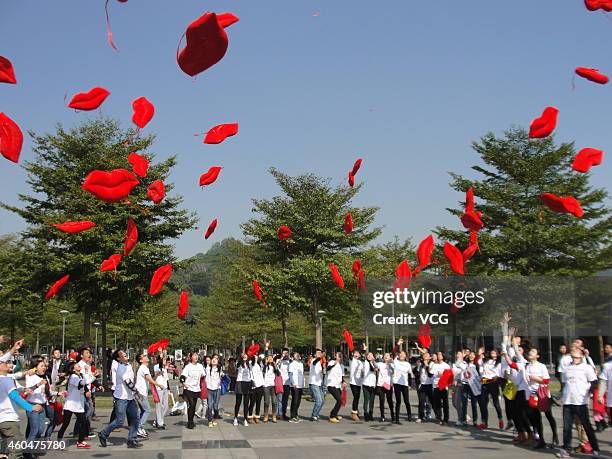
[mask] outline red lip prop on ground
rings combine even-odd
[[[139,183],[138,179],[130,172],[125,169],[116,169],[110,172],[95,170],[90,172],[83,183],[82,188],[97,197],[107,202],[115,202],[126,198],[130,193]]]
[[[18,163],[23,143],[23,133],[17,124],[4,113],[0,111],[0,154],[9,160],[15,163]]]
[[[89,221],[70,221],[60,224],[53,224],[52,226],[63,232],[73,234],[82,232],[90,229],[96,226],[95,222]]]
[[[90,111],[99,107],[110,94],[109,91],[102,87],[93,87],[89,92],[78,93],[73,96],[68,105],[68,107],[79,110]]]

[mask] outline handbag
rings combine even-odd
[[[549,411],[551,407],[551,403],[549,395],[548,386],[541,384],[538,389],[538,394],[537,392],[538,400],[537,409],[542,412],[545,412]]]
[[[342,389],[340,398],[341,406],[341,407],[345,407],[347,403],[347,389],[345,385]]]
[[[150,383],[150,385],[152,396],[154,403],[159,403],[160,401],[159,393],[158,392],[156,384]]]
[[[200,386],[201,392],[200,397],[202,400],[206,400],[208,395],[208,391],[205,377],[202,377],[200,380]]]
[[[225,395],[228,391],[229,393],[229,388],[231,381],[229,377],[230,376],[224,375],[222,379],[221,378],[220,391],[220,395]]]
[[[506,380],[506,382],[504,385],[503,390],[502,392],[504,397],[509,400],[514,400],[518,391],[518,386],[513,383],[509,380]]]
[[[275,378],[275,392],[277,395],[283,393],[284,391],[284,389],[282,377],[281,375],[276,375]]]

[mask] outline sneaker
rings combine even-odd
[[[102,433],[99,433],[98,436],[99,442],[101,447],[105,448],[106,446],[107,448],[107,439],[104,437],[103,437]]]
[[[318,422],[319,420],[319,418],[315,416],[316,417],[312,417],[311,420],[313,422]]]
[[[512,420],[510,420],[506,426],[505,429],[506,431],[510,430],[514,428],[514,424]]]
[[[233,424],[234,426],[238,426],[238,419],[236,418],[234,418]]]
[[[599,451],[593,450],[592,455],[592,457],[600,457],[600,455]]]
[[[246,418],[243,423],[244,426],[247,427],[249,426],[249,424]]]
[[[90,449],[91,447],[91,445],[85,442],[77,442],[76,445],[77,448],[80,449]]]
[[[487,429],[488,428],[487,424],[483,423],[476,425],[477,428],[481,430]]]
[[[501,418],[499,421],[499,429],[502,430],[504,429],[504,422]]]
[[[462,427],[466,425],[465,423],[461,421],[457,421],[455,424],[456,427]]]
[[[140,448],[143,446],[141,443],[132,440],[127,442],[127,448],[133,449]]]
[[[208,427],[211,428],[215,427],[214,426],[213,422],[212,421],[208,423]]]
[[[343,418],[344,417],[339,415],[335,417],[339,420],[342,420]]]
[[[570,457],[570,453],[567,451],[563,449],[560,449],[555,455],[556,457],[561,458],[568,458]]]
[[[91,439],[96,438],[96,434],[95,433],[91,433],[86,437],[89,439]]]
[[[331,423],[338,423],[341,421],[337,418],[330,418],[329,421]]]
[[[293,423],[297,423],[300,421],[296,418],[290,418],[288,422]]]
[[[415,422],[418,423],[422,423],[422,419],[421,418],[417,418]]]
[[[215,425],[215,427],[219,424],[217,422],[213,420],[212,423],[214,427]]]
[[[148,436],[147,432],[143,429],[139,429],[137,432],[137,436],[143,438],[147,438]]]

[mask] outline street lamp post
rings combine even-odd
[[[101,324],[98,322],[94,322],[95,330],[95,350],[94,357],[96,364],[98,361],[98,330]]]
[[[66,317],[68,313],[69,315],[69,311],[63,309],[59,311],[59,313],[62,317],[62,354],[66,353],[65,352],[65,331]]]

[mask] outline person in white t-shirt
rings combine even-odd
[[[607,392],[606,406],[608,413],[608,419],[612,422],[612,360],[607,360],[602,366],[600,376],[600,382],[598,392],[598,396],[600,404],[604,404],[605,396]]]
[[[364,363],[362,359],[361,354],[358,350],[354,350],[350,361],[349,374],[349,382],[352,394],[352,406],[351,417],[353,421],[359,421],[359,402],[361,393],[361,389],[363,381],[363,373]]]
[[[584,429],[593,451],[593,456],[599,456],[599,445],[594,431],[589,419],[588,405],[591,393],[597,386],[598,379],[593,367],[585,362],[585,353],[579,346],[572,346],[570,353],[572,360],[570,364],[564,366],[562,376],[564,383],[564,388],[562,396],[563,410],[563,448],[557,453],[557,457],[565,458],[570,457],[572,434],[572,426],[576,416]]]
[[[329,361],[326,368],[327,378],[327,390],[332,395],[335,400],[335,404],[330,413],[329,418],[329,422],[334,423],[338,423],[343,418],[338,415],[341,407],[341,395],[343,390],[346,390],[346,384],[344,381],[344,372],[343,357],[341,352],[336,352],[334,359]]]
[[[234,421],[233,422],[234,426],[238,426],[238,415],[241,405],[243,405],[243,417],[244,415],[243,426],[248,426],[248,418],[249,402],[252,383],[251,361],[246,353],[242,353],[236,367],[237,371],[237,379],[235,389]]]
[[[188,419],[187,428],[191,429],[195,428],[194,417],[198,401],[201,396],[201,379],[205,377],[205,370],[202,364],[198,363],[199,357],[198,352],[191,352],[188,357],[189,362],[183,369],[181,373],[180,379],[184,389],[183,394],[188,406],[187,415],[188,413]]]
[[[532,348],[527,352],[526,378],[528,382],[529,390],[528,398],[534,400],[539,400],[540,393],[546,392],[546,398],[550,398],[548,392],[548,385],[550,381],[550,376],[547,367],[538,361],[539,356],[537,348]],[[531,425],[537,434],[536,443],[533,449],[541,449],[547,447],[544,440],[543,427],[541,413],[538,407],[528,404],[527,409],[527,414]],[[556,428],[553,433],[556,438]]]
[[[214,427],[218,425],[215,419],[219,417],[219,404],[221,389],[221,382],[224,375],[223,369],[217,355],[212,356],[210,364],[206,368],[207,400],[207,412],[206,414],[209,427]]]
[[[164,431],[165,427],[165,423],[164,418],[168,410],[169,386],[169,368],[171,364],[167,355],[163,351],[157,358],[157,362],[154,368],[154,377],[158,388],[159,386],[158,394],[159,400],[156,404],[156,419],[153,426]]]
[[[482,397],[484,406],[483,413],[484,414],[483,423],[486,429],[488,426],[488,408],[489,398],[491,399],[497,415],[499,429],[504,429],[503,415],[499,401],[500,389],[500,385],[503,375],[502,370],[501,359],[496,349],[492,349],[482,361],[480,365],[480,371],[482,387]]]
[[[126,417],[127,417],[129,426],[127,441],[127,448],[139,448],[143,445],[137,441],[137,435],[139,424],[139,420],[138,405],[135,399],[141,397],[138,393],[135,386],[135,376],[132,368],[129,363],[128,355],[122,350],[116,350],[112,357],[119,362],[116,373],[115,389],[113,393],[116,416],[115,420],[108,424],[98,435],[101,447],[106,447],[108,438],[113,431],[123,426]]]
[[[415,376],[417,389],[418,403],[418,416],[415,422],[420,423],[424,421],[429,413],[427,413],[427,407],[433,405],[433,376],[430,365],[431,361],[431,356],[429,352],[426,351],[422,353],[415,369]]]
[[[400,351],[393,361],[393,389],[396,401],[395,404],[395,418],[393,422],[399,425],[401,424],[399,419],[402,399],[403,398],[407,413],[407,421],[411,421],[412,415],[409,399],[409,391],[410,381],[414,376],[411,364],[408,360],[406,351]],[[401,338],[398,342],[398,346],[402,345],[404,341]]]
[[[263,367],[264,385],[264,417],[263,421],[267,422],[271,419],[273,423],[277,423],[278,402],[278,398],[275,390],[277,377],[282,379],[280,372],[277,367],[277,362],[275,362],[275,358],[272,354],[266,355],[265,363]]]
[[[437,352],[436,361],[430,364],[430,371],[433,375],[433,379],[432,383],[433,389],[433,398],[434,406],[433,406],[437,421],[440,425],[448,423],[449,419],[448,389],[439,385],[443,374],[451,369],[450,365],[445,360],[445,355],[441,352]]]
[[[288,420],[287,411],[289,404],[289,397],[291,393],[291,386],[289,378],[289,367],[291,360],[288,348],[283,348],[281,352],[281,357],[277,363],[277,367],[282,378],[283,384],[283,391],[277,412],[277,415],[287,422]]]
[[[137,402],[140,408],[140,413],[139,425],[137,435],[142,438],[146,438],[149,437],[144,427],[151,411],[150,405],[148,399],[149,385],[151,384],[160,389],[165,389],[165,386],[156,382],[151,376],[149,368],[149,357],[141,354],[136,356],[136,361],[139,365],[136,375],[136,379],[135,388],[140,397],[138,397]]]
[[[323,382],[324,376],[324,357],[321,349],[316,349],[314,357],[310,365],[309,372],[309,386],[314,402],[311,418],[312,421],[318,421],[320,412],[324,402]]]
[[[377,393],[379,398],[380,422],[387,422],[385,415],[385,399],[388,405],[391,415],[391,420],[395,420],[395,411],[393,403],[393,392],[392,388],[393,368],[392,359],[390,353],[385,353],[381,362],[377,362],[378,371],[377,386]]]
[[[261,410],[261,404],[264,394],[264,378],[262,365],[264,356],[262,355],[250,357],[251,367],[252,387],[250,393],[249,404],[248,421],[258,424],[259,422]]]
[[[373,410],[375,399],[378,373],[379,369],[376,363],[374,354],[372,352],[368,352],[364,344],[364,352],[366,352],[366,357],[363,363],[363,373],[362,386],[364,398],[363,406],[364,410],[364,421],[369,422],[374,421],[373,414]]]
[[[289,422],[294,423],[301,422],[298,413],[303,391],[304,383],[304,366],[299,353],[295,352],[293,354],[293,358],[289,366],[289,374],[291,386],[291,399],[290,418]]]
[[[72,361],[67,363],[65,370],[67,381],[67,392],[64,399],[63,414],[63,423],[58,433],[58,439],[63,439],[65,432],[71,421],[72,415],[76,416],[75,426],[74,430],[78,437],[77,447],[82,448],[91,448],[85,441],[88,434],[87,425],[85,415],[85,399],[84,395],[85,387],[85,383],[81,371],[80,365]]]
[[[34,355],[30,361],[30,368],[35,370],[34,374],[28,374],[25,378],[25,385],[28,395],[26,399],[29,403],[41,405],[44,409],[40,412],[33,412],[27,413],[28,421],[28,429],[29,433],[26,440],[31,441],[42,438],[46,438],[50,437],[52,432],[51,421],[54,417],[52,408],[49,405],[48,400],[51,396],[50,385],[46,377],[47,366],[45,360],[39,355]]]

